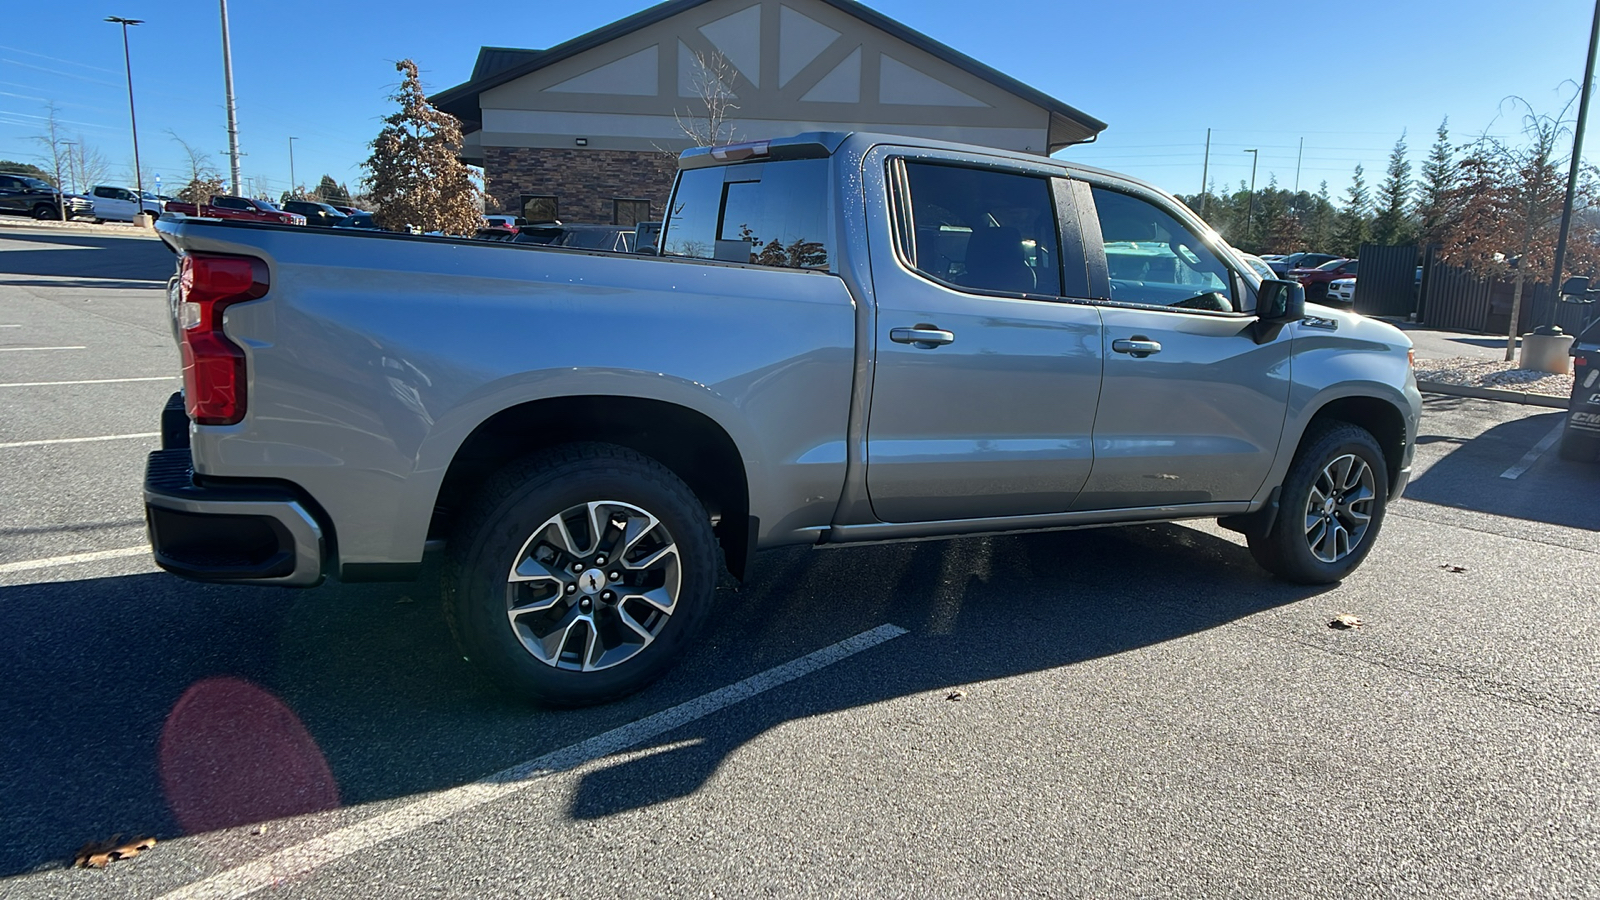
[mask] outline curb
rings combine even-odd
[[[1506,390],[1447,384],[1436,382],[1418,380],[1417,385],[1420,392],[1515,403],[1561,410],[1566,411],[1569,406],[1569,401],[1563,398]]]

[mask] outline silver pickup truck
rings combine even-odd
[[[1408,478],[1420,407],[1406,337],[1387,324],[1306,303],[1298,284],[1260,279],[1214,232],[1171,196],[1126,177],[1037,157],[880,135],[817,133],[685,153],[655,254],[604,253],[458,239],[165,218],[157,229],[180,259],[170,294],[185,383],[163,414],[163,449],[150,455],[145,491],[154,556],[169,572],[204,581],[288,585],[415,578],[427,550],[445,552],[445,607],[466,655],[512,689],[555,706],[598,702],[638,689],[665,671],[703,622],[723,567],[739,577],[757,549],[1215,517],[1245,536],[1260,565],[1296,583],[1333,583],[1361,563]]]

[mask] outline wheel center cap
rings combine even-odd
[[[607,580],[605,573],[600,568],[590,568],[579,575],[577,581],[578,588],[585,594],[590,595],[598,594],[606,584]]]

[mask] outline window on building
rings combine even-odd
[[[753,163],[685,170],[681,175],[671,203],[663,241],[663,254],[785,267],[828,269],[831,263],[830,186],[827,159],[806,159]]]
[[[559,206],[557,197],[546,195],[522,195],[522,216],[529,223],[551,222],[558,221]]]
[[[652,206],[651,201],[644,199],[635,199],[615,198],[613,202],[613,224],[632,227],[639,223],[652,221]]]
[[[1059,240],[1049,179],[1040,176],[947,165],[907,163],[905,167],[911,202],[913,239],[904,243],[909,263],[917,270],[949,284],[981,291],[1054,295],[1061,293]]]

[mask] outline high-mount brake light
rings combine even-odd
[[[755,157],[764,157],[769,155],[769,141],[757,141],[744,143],[727,145],[712,149],[711,156],[720,161],[737,161]]]
[[[251,257],[186,254],[181,261],[179,317],[184,395],[189,418],[201,425],[231,425],[243,420],[246,408],[246,368],[244,351],[224,334],[222,313],[230,305],[264,296],[269,285],[266,263]]]

